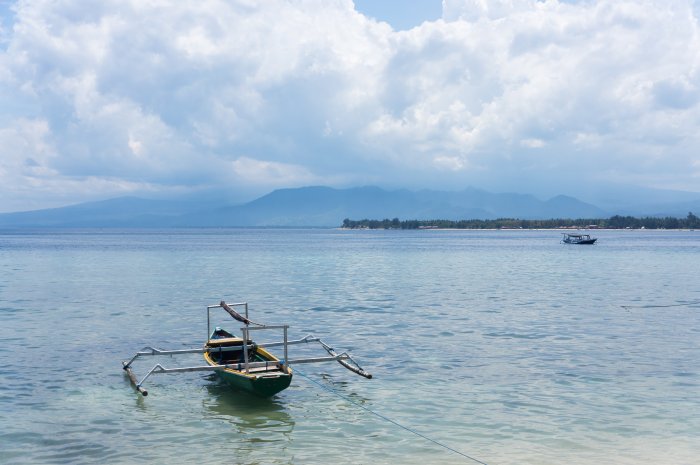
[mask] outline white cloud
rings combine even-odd
[[[3,184],[11,183],[11,177],[17,174],[27,178],[48,176],[55,173],[49,167],[50,161],[57,155],[50,141],[51,134],[47,121],[38,119],[31,119],[19,118],[8,127],[0,128],[0,147],[4,147],[3,156],[0,160],[0,176],[3,176]]]
[[[465,169],[465,163],[463,159],[459,157],[449,156],[439,156],[434,157],[433,163],[438,167],[453,171],[459,171]]]
[[[545,146],[546,144],[543,140],[534,138],[530,138],[532,139],[524,139],[520,141],[520,143],[523,147],[532,148],[541,148]]]
[[[697,173],[700,111],[700,34],[695,3],[689,1],[607,0],[576,2],[525,0],[444,0],[443,18],[400,33],[355,11],[350,0],[191,1],[170,2],[59,0],[26,0],[16,3],[15,25],[0,31],[0,168],[3,181],[0,212],[21,204],[19,192],[62,192],[54,198],[77,198],[89,191],[78,187],[82,181],[98,196],[124,190],[145,191],[191,189],[241,178],[249,191],[309,183],[363,184],[370,182],[399,187],[480,187],[527,191],[554,178],[581,181],[630,178],[641,184],[694,187]]]
[[[315,177],[306,169],[302,166],[259,160],[247,157],[241,157],[231,162],[233,179],[237,182],[254,186],[261,185],[269,188],[290,187],[296,187],[309,184],[315,182]]]
[[[470,21],[476,21],[484,19],[491,20],[495,20],[506,17],[515,13],[531,10],[537,6],[537,0],[443,0],[443,18],[448,21],[455,21],[459,20]]]
[[[63,175],[51,166],[58,155],[53,142],[54,137],[49,128],[48,122],[44,120],[31,120],[19,118],[11,126],[0,128],[0,147],[2,147],[2,158],[0,158],[0,185],[2,185],[3,206],[7,211],[43,208],[63,205],[72,202],[102,196],[118,196],[136,192],[153,193],[163,190],[162,186],[157,186],[147,183],[141,183],[105,176],[84,176],[76,177]]]

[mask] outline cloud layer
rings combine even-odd
[[[212,187],[247,196],[275,188],[314,184],[339,186],[377,184],[388,187],[460,188],[472,185],[489,189],[546,193],[568,192],[578,184],[613,182],[700,191],[700,31],[697,5],[690,1],[642,0],[555,1],[517,0],[444,0],[443,18],[403,32],[357,13],[351,0],[126,1],[34,0],[17,2],[0,31],[0,211],[34,208],[126,194],[182,193]]]

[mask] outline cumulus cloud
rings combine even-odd
[[[526,191],[543,186],[553,193],[561,188],[550,180],[589,182],[609,181],[697,190],[700,39],[696,6],[693,1],[629,0],[565,1],[547,0],[444,0],[442,18],[402,32],[357,13],[351,0],[183,1],[173,3],[136,1],[22,0],[13,5],[13,25],[0,28],[0,179],[3,183],[0,211],[18,207],[24,198],[32,198],[31,206],[54,202],[135,192],[186,191],[219,184],[247,196],[273,188],[313,184],[351,185],[375,183],[391,187],[478,187]]]
[[[291,185],[308,184],[312,184],[317,181],[313,174],[303,166],[259,160],[246,157],[241,157],[231,162],[231,172],[232,178],[239,182],[253,186],[263,186],[266,188],[276,188],[285,187]]]
[[[470,21],[477,21],[482,19],[493,20],[502,18],[517,13],[525,12],[536,7],[538,0],[444,0],[443,18],[449,21],[461,20]]]

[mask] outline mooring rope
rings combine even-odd
[[[419,432],[401,424],[396,421],[365,406],[353,400],[322,384],[295,368],[294,371],[313,383],[325,390],[354,405],[363,409],[374,415],[403,429],[411,433],[435,444],[443,448],[470,460],[483,465],[487,465],[486,463],[429,437]]]
[[[684,303],[664,305],[622,305],[621,307],[625,309],[638,308],[662,308],[679,307],[695,305],[700,304],[700,300],[691,302]]]

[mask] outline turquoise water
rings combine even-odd
[[[556,231],[350,231],[328,230],[220,230],[212,231],[105,231],[0,233],[0,463],[142,463],[379,464],[474,463],[379,418],[297,375],[290,388],[268,401],[233,392],[210,374],[154,375],[146,384],[151,395],[143,399],[131,388],[120,363],[146,344],[169,348],[200,347],[206,335],[206,305],[224,301],[249,301],[252,318],[271,324],[288,322],[292,339],[312,333],[351,353],[375,378],[367,381],[334,364],[298,366],[305,375],[363,406],[489,464],[695,464],[700,451],[700,231],[600,231],[596,246],[561,245]],[[200,357],[158,358],[166,366],[198,365]],[[157,360],[136,361],[136,372],[142,376]],[[292,351],[291,356],[326,354],[306,346]],[[239,327],[221,311],[222,325],[233,330]]]

